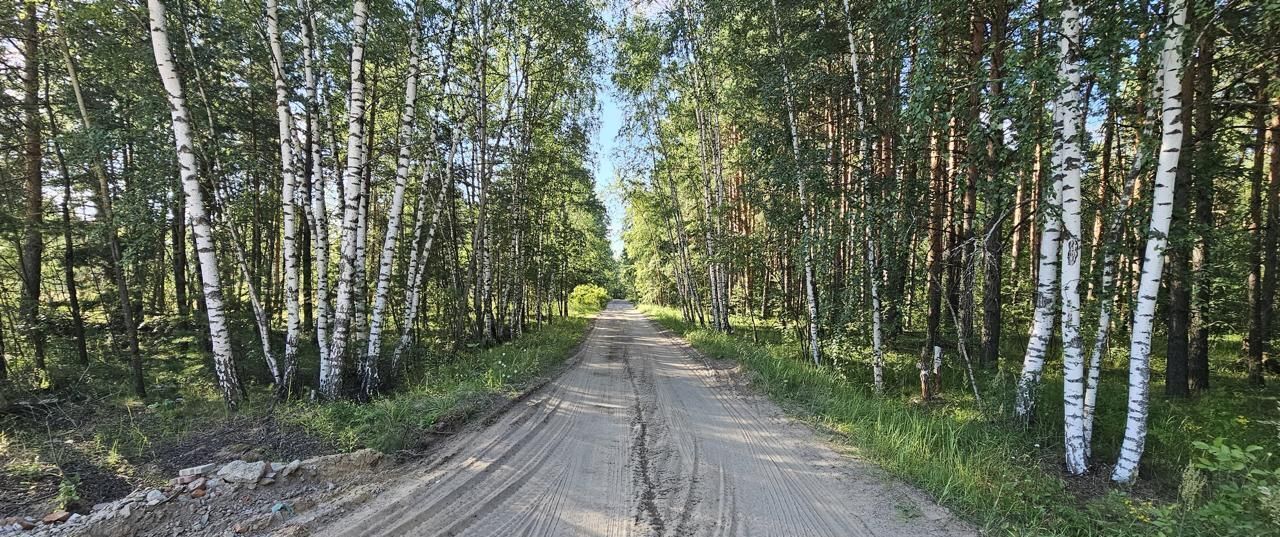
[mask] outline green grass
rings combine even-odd
[[[919,389],[909,338],[888,353],[888,394],[877,398],[870,391],[870,367],[865,350],[837,340],[827,351],[828,365],[816,369],[807,362],[794,335],[768,324],[752,333],[749,323],[740,323],[737,335],[725,335],[685,323],[676,309],[642,305],[642,310],[667,328],[684,335],[694,347],[711,357],[737,360],[745,367],[756,387],[794,413],[830,431],[857,453],[932,494],[938,501],[990,533],[1018,535],[1122,535],[1197,534],[1186,526],[1177,533],[1167,533],[1161,519],[1182,514],[1168,507],[1175,501],[1179,479],[1192,456],[1192,441],[1225,436],[1240,444],[1275,445],[1276,427],[1259,419],[1276,411],[1276,391],[1247,388],[1238,374],[1226,367],[1215,369],[1213,395],[1183,402],[1152,401],[1151,429],[1139,489],[1131,492],[1112,488],[1102,476],[1065,480],[1060,470],[1061,448],[1061,375],[1049,373],[1038,396],[1039,416],[1030,428],[1009,420],[1006,410],[1012,398],[1013,372],[977,371],[985,408],[979,409],[958,370],[946,374],[944,401],[923,405],[911,398]],[[1100,392],[1095,448],[1098,461],[1110,462],[1122,438],[1125,391],[1123,372],[1109,367]],[[1228,363],[1230,346],[1220,345],[1214,363]]]
[[[491,348],[438,357],[412,373],[404,388],[368,403],[341,401],[317,404],[301,403],[291,404],[282,411],[282,418],[334,443],[344,450],[368,447],[388,452],[414,447],[428,439],[439,426],[452,426],[489,407],[496,398],[513,396],[561,364],[584,337],[587,319],[580,315],[558,319],[514,341]]]

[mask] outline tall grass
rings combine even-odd
[[[583,338],[588,318],[579,315],[555,320],[510,342],[490,348],[432,357],[421,367],[410,372],[402,388],[367,403],[339,401],[316,404],[300,402],[287,406],[281,414],[282,418],[347,450],[368,447],[388,452],[414,448],[439,433],[490,407],[496,399],[514,395],[541,378],[564,361]]]

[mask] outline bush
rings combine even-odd
[[[574,288],[569,298],[570,307],[579,312],[593,312],[605,308],[610,298],[609,292],[603,287],[593,284],[581,284]]]
[[[1280,536],[1280,466],[1275,466],[1274,455],[1260,446],[1252,445],[1246,447],[1230,444],[1223,438],[1216,438],[1212,443],[1192,442],[1198,454],[1184,472],[1182,485],[1179,490],[1179,502],[1175,505],[1154,507],[1150,516],[1163,535],[1192,534],[1235,536]]]

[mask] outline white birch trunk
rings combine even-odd
[[[298,255],[295,242],[296,232],[295,176],[292,119],[284,70],[285,63],[280,35],[277,0],[266,0],[266,12],[268,35],[273,61],[273,70],[279,128],[282,186],[283,236],[282,240],[285,274],[286,332],[283,362],[274,373],[278,394],[288,394],[297,356],[300,319],[298,289],[299,282],[298,267]]]
[[[368,312],[368,270],[369,252],[368,245],[369,219],[369,209],[373,193],[372,177],[373,123],[373,112],[372,110],[364,129],[365,136],[362,146],[361,164],[362,174],[359,183],[359,207],[357,224],[356,255],[354,282],[354,308],[351,332],[356,346],[353,352],[358,352],[357,362],[363,355],[365,338],[367,334]]]
[[[812,228],[805,177],[800,173],[801,159],[797,121],[791,87],[790,75],[785,61],[781,61],[784,97],[788,120],[789,135],[794,165],[796,165],[798,190],[801,205],[802,235],[802,252],[810,350],[810,356],[815,365],[821,365],[821,351],[819,337],[817,302],[817,296],[814,279],[814,266],[811,241]],[[778,19],[777,4],[776,0],[771,0],[773,15],[774,31],[781,47],[782,38]]]
[[[246,254],[241,246],[243,242],[241,236],[234,226],[226,226],[227,230],[231,235],[231,248],[235,256],[237,267],[244,282],[254,316],[255,322],[264,359],[273,378],[277,380],[283,375],[283,371],[271,347],[268,315],[262,304],[257,288],[253,281]],[[225,198],[216,188],[213,192],[216,201],[219,206],[226,207]]]
[[[1073,0],[1069,0],[1063,7],[1061,22],[1059,80],[1064,86],[1056,104],[1058,122],[1055,126],[1055,143],[1052,175],[1055,183],[1061,183],[1062,230],[1059,256],[1062,306],[1061,317],[1063,345],[1064,389],[1064,446],[1067,471],[1073,475],[1083,475],[1087,470],[1087,453],[1084,422],[1085,365],[1083,339],[1080,332],[1081,216],[1081,179],[1083,158],[1080,139],[1081,111],[1080,37],[1081,31],[1080,10]]]
[[[435,232],[442,214],[448,188],[446,181],[451,181],[451,171],[449,171],[442,182],[433,207],[430,224],[425,233],[425,244],[421,243],[422,237],[426,195],[426,175],[424,171],[423,182],[424,187],[419,197],[418,210],[418,219],[415,225],[413,240],[414,245],[422,244],[421,248],[415,248],[411,256],[408,271],[410,279],[408,282],[409,290],[407,294],[401,329],[398,342],[393,352],[391,365],[393,371],[398,367],[400,359],[411,343],[412,329],[416,322],[421,296],[421,288],[426,266],[433,246]],[[450,170],[452,164],[448,163]]]
[[[328,351],[329,347],[328,330],[330,319],[329,276],[329,237],[325,190],[326,186],[320,141],[322,137],[319,118],[320,113],[316,78],[313,65],[314,51],[312,41],[313,30],[309,5],[305,2],[302,40],[304,51],[304,73],[308,114],[308,129],[312,162],[310,211],[311,215],[311,231],[313,235],[313,264],[316,282],[314,302],[315,306],[315,328],[317,346],[321,365],[330,364]]]
[[[1038,386],[1042,372],[1046,353],[1053,333],[1055,308],[1057,304],[1061,214],[1062,175],[1054,174],[1048,190],[1044,192],[1040,208],[1042,227],[1040,243],[1038,278],[1034,314],[1023,365],[1016,390],[1015,415],[1024,420],[1030,419],[1034,404],[1035,390]],[[1051,157],[1052,169],[1061,169],[1060,156],[1056,150]],[[1060,125],[1062,111],[1055,107],[1053,114],[1054,125]]]
[[[869,282],[871,305],[873,365],[873,386],[876,394],[884,393],[884,359],[882,346],[881,317],[879,291],[879,282],[880,276],[877,264],[873,222],[875,206],[875,200],[871,193],[873,183],[870,166],[873,156],[864,108],[864,99],[859,61],[854,32],[852,15],[848,0],[843,0],[843,5],[853,78],[854,98],[858,124],[860,171],[862,175],[865,200],[865,246],[866,274]]]
[[[1148,156],[1147,151],[1140,142],[1135,155],[1102,241],[1105,252],[1102,265],[1099,299],[1099,314],[1089,361],[1084,403],[1085,423],[1086,456],[1092,456],[1092,435],[1102,357],[1107,354],[1116,287],[1117,245],[1132,199],[1137,182],[1145,167]],[[1148,107],[1140,136],[1144,138],[1149,135],[1149,129],[1153,129],[1155,122],[1155,107]],[[1160,90],[1158,82],[1152,89],[1153,99]]]
[[[160,0],[147,0],[153,53],[170,109],[177,158],[186,201],[186,215],[191,224],[202,281],[219,390],[229,406],[235,409],[240,398],[240,385],[235,368],[230,337],[226,321],[217,261],[209,218],[204,207],[203,196],[197,176],[193,137],[181,82],[175,68],[167,32],[166,11]]]
[[[1186,0],[1171,0],[1168,9],[1169,17],[1160,58],[1161,98],[1161,144],[1154,184],[1151,220],[1133,316],[1131,336],[1128,404],[1125,434],[1119,457],[1110,478],[1119,483],[1131,483],[1136,479],[1147,431],[1151,339],[1156,306],[1172,214],[1172,203],[1184,129],[1182,114],[1181,73],[1183,65],[1182,48],[1186,15]]]
[[[360,262],[357,256],[357,227],[359,223],[361,168],[365,98],[365,86],[362,74],[368,10],[366,0],[355,0],[352,19],[351,82],[348,111],[348,130],[346,160],[343,176],[344,199],[340,253],[341,257],[334,316],[333,330],[326,358],[320,365],[319,391],[325,398],[334,399],[340,395],[343,358],[346,352],[354,306],[356,264]]]
[[[1085,418],[1084,433],[1086,444],[1086,457],[1091,455],[1091,441],[1102,357],[1107,353],[1115,295],[1116,248],[1106,247],[1102,268],[1099,298],[1100,304],[1096,330],[1090,356],[1085,391],[1084,414]],[[1117,240],[1131,201],[1135,184],[1145,165],[1146,151],[1139,148],[1136,154],[1131,168],[1104,237],[1104,245]]]
[[[420,31],[415,28],[409,42],[409,71],[406,81],[404,103],[399,125],[397,166],[391,204],[388,210],[388,221],[380,258],[373,307],[370,317],[367,347],[360,363],[362,390],[366,397],[372,396],[379,387],[378,359],[381,349],[381,335],[384,313],[389,292],[394,253],[399,236],[405,189],[410,167],[410,149],[416,125],[416,115],[417,86],[421,68]],[[416,28],[421,26],[421,12],[423,4],[419,2],[414,20]]]

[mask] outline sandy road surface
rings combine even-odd
[[[708,365],[682,341],[664,333],[627,303],[614,301],[602,314],[577,355],[578,363],[527,400],[518,403],[488,427],[452,439],[433,462],[410,470],[358,509],[314,533],[329,536],[763,536],[856,536],[971,535],[975,532],[918,493],[892,482],[873,467],[836,453],[809,429],[786,419],[774,405],[741,389],[727,372]]]

